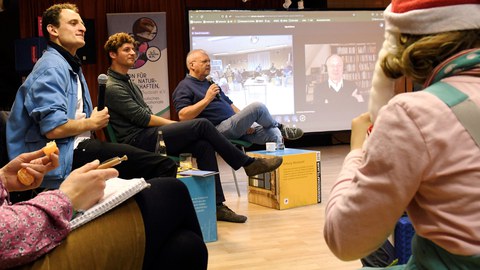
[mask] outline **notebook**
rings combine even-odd
[[[195,170],[191,169],[193,170],[180,171],[179,174],[179,175],[184,176],[196,176],[205,177],[217,174],[219,173],[215,171],[209,171]]]
[[[106,181],[106,185],[104,193],[104,197],[95,205],[87,210],[82,214],[74,218],[70,223],[71,231],[81,226],[105,213],[109,211],[115,207],[133,196],[142,190],[150,186],[143,178],[136,178],[128,180],[123,179],[119,178],[113,178]]]

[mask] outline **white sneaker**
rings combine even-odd
[[[287,9],[288,9],[291,4],[292,4],[291,0],[285,0],[285,1],[283,5],[284,8]]]
[[[304,8],[304,1],[299,1],[298,4],[298,8],[299,10],[303,10]]]

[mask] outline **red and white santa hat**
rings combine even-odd
[[[387,54],[396,52],[399,33],[416,34],[430,34],[458,30],[464,30],[480,28],[480,0],[393,0],[384,12],[385,24],[385,40],[379,53],[378,59],[376,64],[372,81],[372,87],[370,92],[369,111],[373,122],[375,120],[379,110],[394,94],[394,81],[386,77],[381,68],[380,63]]]

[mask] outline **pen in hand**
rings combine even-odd
[[[121,157],[115,157],[107,160],[101,163],[97,168],[98,169],[105,169],[110,168],[119,164],[123,161],[128,160],[127,156],[125,154],[124,156],[120,158]]]

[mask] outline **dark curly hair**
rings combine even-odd
[[[104,49],[107,55],[110,65],[111,63],[111,58],[109,57],[109,53],[112,52],[117,52],[118,48],[120,48],[123,44],[127,43],[131,43],[135,46],[137,45],[135,39],[129,34],[124,32],[120,32],[115,34],[114,34],[109,37],[104,46]]]
[[[60,14],[62,10],[67,9],[75,11],[76,13],[80,13],[76,5],[75,4],[67,3],[63,3],[61,4],[56,4],[50,7],[43,13],[42,20],[42,32],[44,37],[48,40],[50,39],[50,35],[47,29],[47,26],[51,24],[52,25],[56,27],[59,27],[60,21],[59,23]]]

